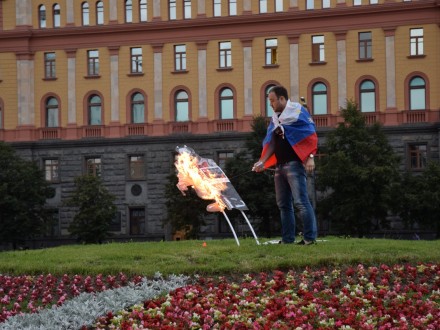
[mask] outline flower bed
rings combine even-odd
[[[0,275],[0,294],[1,318],[0,329],[37,329],[46,324],[58,324],[60,329],[88,329],[306,329],[440,329],[440,264],[365,266],[361,264],[354,267],[347,267],[280,271],[231,277],[206,278],[198,277],[189,285],[187,276],[173,277],[165,281],[159,275],[153,280],[147,280],[139,276],[128,278],[123,273],[116,276],[64,276],[57,278],[51,275],[13,277]]]
[[[417,266],[402,265],[371,267],[362,266],[343,268],[281,272],[277,271],[272,274],[246,275],[238,281],[230,281],[226,278],[200,278],[197,284],[185,286],[170,292],[167,296],[145,302],[115,314],[111,313],[98,319],[94,327],[101,329],[440,329],[440,265],[421,264]]]

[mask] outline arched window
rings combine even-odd
[[[189,100],[187,92],[186,93],[184,90],[180,90],[176,92],[175,97],[175,110],[176,116],[175,120],[178,121],[188,121],[189,119]]]
[[[45,28],[47,27],[46,22],[46,9],[44,5],[40,5],[39,8],[38,14],[39,18],[39,27],[41,28]]]
[[[96,23],[97,25],[101,25],[104,24],[104,6],[102,1],[98,1],[96,4]]]
[[[46,110],[45,108],[46,114],[46,127],[58,127],[59,125],[58,114],[59,116],[59,107],[57,99],[54,97],[49,97],[46,101]]]
[[[147,0],[140,0],[139,5],[140,21],[142,22],[146,22],[148,20],[147,13],[148,13],[147,8]]]
[[[144,122],[145,110],[145,106],[144,97],[141,93],[137,92],[133,94],[131,98],[131,111],[132,123],[142,123]]]
[[[364,80],[360,85],[360,108],[361,112],[375,112],[376,110],[376,90],[374,82],[370,80]]]
[[[269,100],[268,97],[269,92],[271,88],[275,86],[276,85],[270,84],[272,85],[268,85],[265,90],[265,116],[268,117],[272,117],[273,115],[273,108],[272,108]]]
[[[60,5],[58,4],[54,4],[53,7],[53,24],[54,28],[56,28],[60,27],[61,23],[60,14],[61,16]]]
[[[133,13],[132,0],[126,0],[125,3],[125,22],[130,23],[133,21]]]
[[[229,88],[223,88],[220,92],[220,119],[233,119],[234,113],[234,107],[233,102],[234,98],[233,95],[233,91]]]
[[[312,90],[312,107],[313,105],[312,114],[315,115],[322,115],[327,114],[327,88],[325,84],[321,82],[318,82],[313,85]]]
[[[101,99],[98,95],[94,94],[89,97],[88,102],[88,125],[101,125],[101,121],[102,105]]]
[[[412,78],[409,83],[409,92],[410,110],[425,110],[426,108],[426,84],[424,79],[419,76],[415,76],[417,77]]]
[[[82,5],[82,25],[84,26],[88,26],[90,24],[89,19],[89,4],[87,2],[83,2]]]

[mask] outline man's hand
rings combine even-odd
[[[312,174],[315,168],[315,165],[314,158],[309,157],[306,161],[304,165],[307,173],[310,174]]]
[[[259,172],[265,171],[264,170],[264,163],[261,161],[256,162],[253,166],[252,171]]]

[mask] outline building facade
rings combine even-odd
[[[117,196],[118,213],[112,228],[118,237],[134,239],[172,239],[172,231],[162,224],[166,216],[164,186],[173,167],[173,152],[176,146],[185,144],[195,149],[201,156],[214,159],[221,167],[226,158],[242,150],[254,117],[272,115],[266,97],[268,89],[275,84],[285,84],[293,100],[305,97],[317,127],[320,140],[341,121],[340,110],[348,99],[356,101],[369,122],[381,122],[394,148],[402,157],[402,169],[422,170],[428,160],[440,160],[440,0],[228,0],[108,0],[104,1],[62,0],[0,0],[0,141],[11,143],[21,156],[39,162],[56,193],[48,202],[58,220],[52,235],[61,240],[68,237],[67,227],[74,214],[61,203],[72,191],[74,177],[87,173],[101,176],[109,190]],[[204,236],[216,236],[227,230],[223,223],[214,221],[204,229]]]

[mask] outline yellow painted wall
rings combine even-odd
[[[18,114],[17,105],[17,69],[16,58],[15,54],[11,53],[0,53],[0,80],[3,80],[0,84],[0,97],[3,101],[4,107],[4,119],[3,128],[8,129],[16,129],[18,122],[17,112]]]
[[[16,10],[15,1],[2,1],[3,19],[3,29],[6,30],[10,30],[15,28],[16,26]]]

